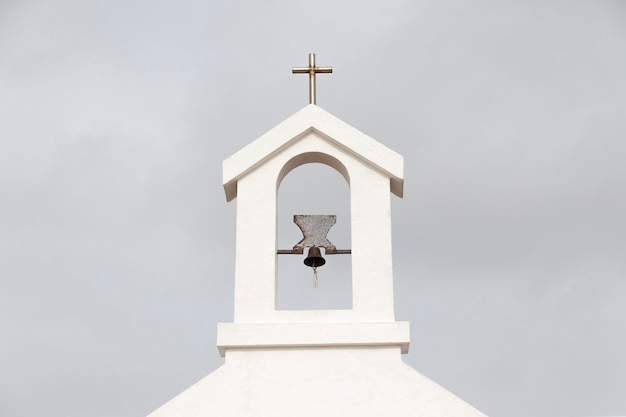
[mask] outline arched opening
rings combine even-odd
[[[293,220],[293,216],[297,214],[313,215],[320,214],[337,216],[336,224],[331,228],[327,236],[337,249],[351,249],[351,239],[350,198],[349,177],[343,165],[335,159],[323,154],[304,154],[293,159],[286,165],[278,179],[277,214],[277,237],[278,249],[290,249],[302,239],[302,233]],[[278,255],[277,270],[276,309],[282,310],[352,309],[352,288],[351,255],[347,254],[325,255],[322,248],[322,255],[326,260],[326,264],[318,269],[318,287],[314,288],[314,276],[312,268],[305,266],[303,262],[307,254],[308,248],[303,255]]]

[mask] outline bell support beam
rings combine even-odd
[[[351,249],[337,249],[331,252],[327,251],[326,250],[325,255],[334,255],[347,254],[351,254]],[[291,249],[283,250],[285,249],[280,249],[276,251],[278,255],[293,254],[298,254],[300,255],[304,253],[303,251],[298,251]]]

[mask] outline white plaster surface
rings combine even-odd
[[[235,323],[248,323],[332,321],[342,322],[349,321],[373,322],[394,320],[390,204],[390,176],[365,160],[314,130],[309,130],[295,140],[283,139],[290,143],[238,179],[236,259],[235,278]],[[333,160],[335,165],[344,168],[349,179],[351,203],[351,229],[353,308],[349,310],[325,311],[301,311],[293,312],[276,310],[276,211],[276,196],[278,184],[285,171],[285,165],[294,168],[292,161],[297,159],[301,163],[307,163]],[[369,259],[377,259],[376,263],[370,263]]]
[[[224,323],[218,324],[218,336],[217,345],[221,355],[224,356],[226,350],[230,348],[243,347],[306,347],[355,346],[359,347],[368,346],[400,346],[402,353],[408,353],[410,327],[408,322],[394,322],[392,323],[312,323],[246,324]]]
[[[400,347],[365,347],[361,348],[323,348],[257,349],[227,350],[226,364],[154,412],[149,417],[249,416],[268,417],[345,417],[382,416],[443,417],[484,417],[485,415],[400,361]]]

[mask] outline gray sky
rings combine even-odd
[[[307,53],[316,52],[318,65],[333,65],[336,73],[318,77],[318,105],[405,156],[405,199],[393,199],[394,263],[397,319],[411,321],[412,343],[406,362],[492,417],[558,417],[626,414],[626,163],[626,3],[619,1],[357,1],[339,2],[133,1],[0,1],[0,202],[0,414],[15,417],[42,415],[57,417],[144,416],[222,364],[214,344],[216,323],[232,321],[235,203],[226,204],[221,184],[221,161],[308,103],[306,76],[290,74],[290,67],[307,65]],[[294,170],[281,187],[281,246],[296,244],[299,230],[289,222],[301,201],[339,214],[335,240],[344,247],[347,193],[343,179],[316,166]],[[280,294],[284,307],[343,303],[350,285],[332,278],[346,266],[339,261],[320,270],[320,289],[312,291],[310,271],[305,269],[302,289],[285,282]],[[301,185],[326,175],[332,184],[318,196]]]

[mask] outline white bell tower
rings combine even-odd
[[[249,346],[266,347],[292,346],[391,345],[408,349],[409,325],[394,321],[390,207],[390,191],[401,197],[403,162],[402,157],[364,134],[346,124],[315,105],[311,104],[224,161],[224,183],[228,201],[237,198],[237,228],[234,323],[219,325],[218,345],[222,353],[229,348]],[[351,235],[353,308],[349,310],[276,310],[277,276],[277,190],[282,179],[293,169],[303,164],[316,162],[325,164],[339,171],[349,184],[351,201]]]
[[[394,311],[390,206],[390,193],[403,197],[403,157],[315,105],[314,79],[318,69],[313,57],[310,61],[311,103],[224,161],[223,180],[227,201],[237,200],[234,322],[218,324],[217,346],[225,361],[223,366],[151,414],[152,417],[217,416],[299,417],[340,416],[485,417],[481,413],[402,362],[400,354],[409,352],[409,322],[395,322]],[[277,191],[282,180],[294,168],[307,163],[323,163],[338,171],[349,184],[351,207],[352,306],[349,310],[277,310],[277,256],[280,249],[277,245]]]

